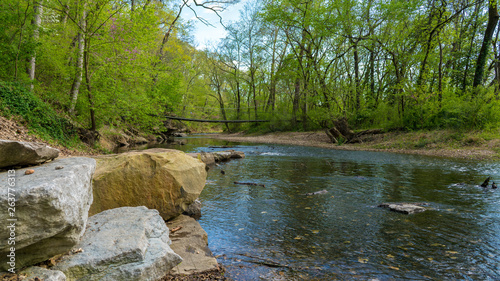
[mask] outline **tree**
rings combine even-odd
[[[488,0],[488,20],[482,43],[481,49],[478,55],[476,64],[476,68],[474,78],[473,87],[475,88],[483,84],[484,71],[486,63],[487,58],[495,29],[499,19],[498,9],[498,5],[497,0]]]

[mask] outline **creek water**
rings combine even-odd
[[[488,175],[500,183],[500,162],[473,161],[388,153],[332,150],[306,147],[253,144],[234,144],[205,138],[186,138],[187,145],[172,147],[191,152],[226,150],[222,148],[209,148],[215,145],[235,145],[232,149],[244,151],[247,157],[224,163],[210,169],[206,186],[201,196],[203,215],[199,222],[208,234],[210,248],[227,271],[227,275],[235,280],[500,280],[500,190],[484,189],[478,186]],[[429,202],[430,209],[422,213],[407,215],[376,207],[382,202]],[[309,196],[303,194],[323,190],[329,191],[325,194]],[[237,185],[235,181],[261,184],[266,186]]]

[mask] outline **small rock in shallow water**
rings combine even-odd
[[[427,210],[426,208],[421,206],[427,206],[430,204],[426,203],[383,203],[377,206],[380,207],[387,208],[393,211],[398,212],[406,214],[411,214],[423,212]]]

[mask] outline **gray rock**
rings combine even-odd
[[[159,280],[171,269],[182,261],[181,257],[174,253],[170,247],[169,231],[164,221],[157,210],[153,210],[142,207],[123,207],[102,212],[89,218],[88,227],[80,243],[74,247],[84,251],[64,257],[54,268],[65,273],[69,280],[99,280],[103,281],[120,280]]]
[[[427,210],[426,208],[421,206],[427,206],[430,204],[426,203],[383,203],[377,206],[380,207],[387,208],[393,211],[398,212],[406,214],[411,214],[423,212]]]
[[[322,190],[314,192],[303,194],[307,196],[319,195],[328,193],[329,192],[325,189],[323,190]]]
[[[0,168],[10,167],[17,166],[22,166],[37,165],[53,159],[57,158],[59,154],[59,150],[48,146],[42,143],[37,143],[23,142],[4,140],[0,140]]]
[[[170,273],[172,275],[188,275],[218,269],[218,263],[208,246],[208,238],[207,234],[196,220],[187,216],[181,215],[167,223],[170,229],[174,229],[181,227],[179,230],[171,234],[172,243],[171,248],[182,257],[184,261],[172,269]]]
[[[12,258],[6,256],[11,254],[11,247],[15,247],[15,267],[19,268],[32,265],[68,251],[79,241],[84,232],[90,206],[92,202],[92,186],[91,181],[95,168],[96,163],[94,159],[82,157],[59,159],[37,167],[33,167],[34,173],[29,175],[25,175],[25,169],[0,173],[0,206],[5,206],[5,210],[0,213],[0,267],[0,271],[12,267],[6,263]],[[10,203],[14,209],[6,210]],[[7,198],[16,199],[14,201]]]
[[[202,214],[201,210],[202,206],[201,200],[200,202],[199,199],[197,199],[191,204],[190,204],[184,212],[183,214],[194,218],[197,219],[201,218]]]
[[[185,133],[179,132],[173,133],[173,136],[176,137],[187,137],[189,136]]]
[[[245,156],[244,152],[232,150],[228,150],[226,151],[207,152],[195,153],[188,153],[191,157],[199,159],[207,165],[211,165],[219,162],[223,162],[228,161],[231,159],[238,159],[245,158]]]
[[[35,278],[39,278],[40,280],[49,281],[67,281],[66,277],[63,272],[56,270],[51,270],[35,266],[26,269],[20,272],[21,275],[26,275],[26,280],[34,280]]]

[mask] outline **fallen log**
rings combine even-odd
[[[360,137],[366,135],[380,134],[385,132],[381,129],[371,129],[358,132],[355,132],[352,130],[350,128],[346,118],[342,118],[333,121],[334,127],[325,130],[326,134],[330,139],[332,143],[342,144],[343,143],[357,143],[362,141]]]
[[[234,184],[244,185],[255,186],[260,186],[265,187],[265,185],[264,184],[260,184],[247,182],[239,182],[235,181]]]

